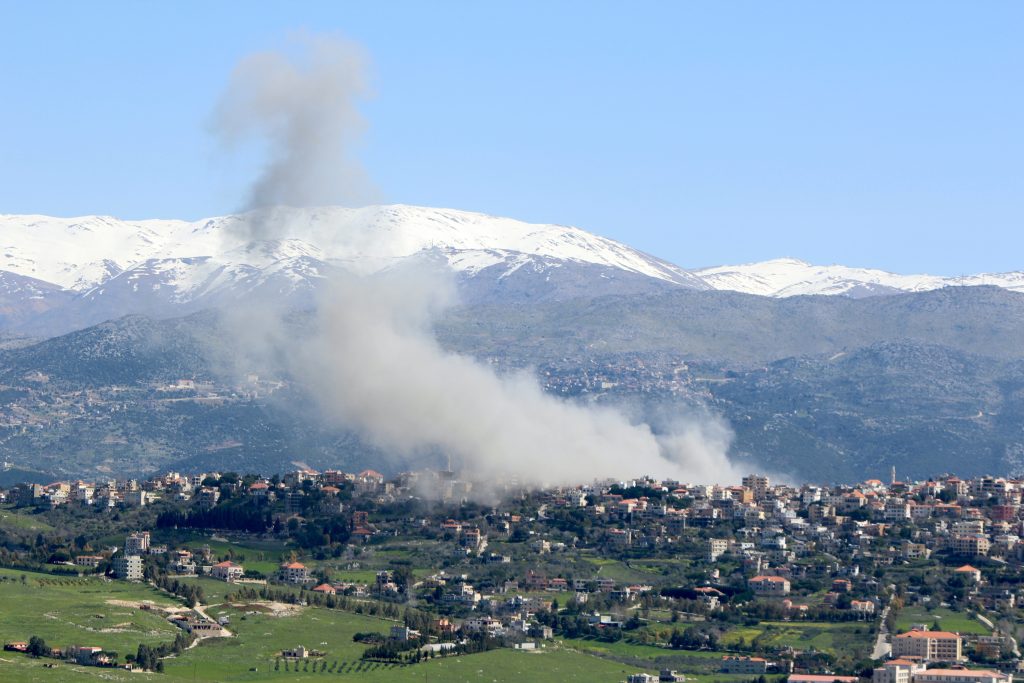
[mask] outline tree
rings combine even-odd
[[[34,657],[40,657],[49,656],[51,651],[43,638],[32,635],[28,643],[27,653]]]

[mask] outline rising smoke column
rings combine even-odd
[[[718,426],[687,424],[680,432],[658,439],[647,424],[632,424],[621,412],[608,408],[586,407],[547,395],[528,372],[501,376],[476,360],[442,350],[430,329],[435,316],[452,302],[454,289],[450,276],[409,267],[369,276],[345,275],[331,283],[319,301],[313,336],[301,341],[284,332],[281,314],[246,315],[247,327],[235,336],[244,343],[259,341],[264,355],[273,355],[312,392],[325,418],[360,432],[363,438],[387,451],[409,456],[439,450],[456,458],[462,468],[478,478],[514,475],[521,484],[573,483],[607,477],[623,478],[644,474],[716,482],[735,476],[726,457],[727,433]],[[258,54],[240,62],[217,110],[215,130],[230,144],[254,135],[269,143],[270,161],[251,189],[247,240],[287,237],[290,230],[274,221],[274,205],[306,206],[328,202],[351,203],[364,195],[368,182],[349,152],[363,125],[354,103],[367,92],[358,50],[341,40],[304,36],[304,62],[294,62],[277,53]]]
[[[244,207],[249,210],[269,209],[281,205],[299,207],[336,204],[352,206],[377,201],[379,194],[353,152],[367,126],[356,104],[369,95],[365,58],[357,45],[340,38],[299,32],[290,36],[290,47],[299,51],[293,59],[281,52],[262,52],[246,56],[237,64],[214,112],[211,130],[229,151],[250,140],[265,143],[268,161],[252,185]],[[251,220],[253,237],[275,238],[273,227]],[[273,212],[256,212],[255,216],[270,218]]]

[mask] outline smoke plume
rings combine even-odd
[[[251,187],[244,209],[266,209],[280,205],[299,207],[336,204],[352,206],[375,201],[379,195],[353,152],[365,129],[365,122],[356,105],[369,94],[366,73],[366,61],[357,45],[337,37],[296,33],[289,42],[300,51],[296,59],[280,52],[262,52],[245,57],[236,66],[215,110],[212,125],[213,132],[229,150],[252,140],[265,143],[268,162]]]
[[[532,374],[524,372],[501,376],[476,360],[443,350],[431,333],[432,313],[443,308],[452,289],[442,276],[433,272],[407,269],[375,276],[340,278],[326,295],[319,310],[319,328],[300,354],[301,360],[293,369],[320,397],[329,418],[357,426],[377,446],[410,456],[429,448],[440,448],[478,481],[511,474],[524,483],[565,483],[648,474],[707,481],[728,474],[723,431],[710,435],[689,424],[684,431],[659,440],[646,424],[633,425],[622,413],[609,408],[585,407],[545,394]]]
[[[646,474],[692,481],[721,481],[735,476],[726,456],[730,432],[719,423],[691,423],[658,437],[647,424],[631,422],[622,412],[609,408],[587,407],[545,394],[533,375],[523,372],[503,376],[474,359],[443,350],[431,331],[436,315],[454,302],[455,289],[451,276],[408,266],[370,275],[347,274],[334,279],[319,298],[312,335],[299,340],[285,332],[281,315],[246,316],[247,327],[238,337],[279,360],[284,370],[308,387],[328,421],[357,431],[364,439],[386,451],[408,457],[441,451],[477,480],[510,476],[525,484],[579,483],[599,478],[625,478]],[[303,207],[327,201],[354,201],[369,183],[347,155],[363,124],[353,104],[367,89],[356,50],[343,42],[306,38],[310,56],[303,66],[276,54],[255,55],[241,62],[218,109],[218,128],[228,140],[254,135],[266,137],[272,154],[269,164],[253,185],[251,207],[271,207],[280,202]],[[279,237],[272,219],[250,221],[249,240]]]

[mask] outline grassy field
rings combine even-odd
[[[703,650],[704,651],[673,650],[668,648],[631,642],[624,640],[613,643],[604,642],[594,639],[577,639],[564,639],[559,641],[564,647],[586,653],[604,656],[621,657],[652,660],[667,657],[677,657],[691,659],[708,660],[718,663],[721,659],[723,652]]]
[[[896,630],[901,632],[909,630],[913,624],[924,624],[930,628],[937,622],[943,630],[957,632],[963,634],[989,635],[991,631],[975,618],[964,612],[957,612],[944,608],[936,608],[930,611],[920,605],[915,605],[901,610],[897,616],[896,625]]]
[[[150,602],[155,604],[176,605],[174,601],[149,587],[123,582],[106,581],[98,578],[67,578],[34,573],[0,569],[0,640],[7,641],[28,640],[33,634],[42,637],[52,646],[78,645],[103,647],[123,654],[134,653],[140,643],[153,644],[172,641],[179,630],[158,614],[109,601]]]
[[[648,583],[663,576],[662,568],[656,561],[643,559],[626,561],[601,559],[588,557],[584,560],[596,567],[598,577],[614,579],[616,581],[626,583]]]
[[[12,508],[0,508],[0,528],[22,531],[35,532],[48,532],[53,530],[53,527],[46,522],[43,518],[37,515],[25,514],[18,513]]]
[[[443,681],[447,683],[519,683],[527,680],[533,683],[558,683],[563,682],[612,683],[624,680],[627,674],[642,670],[564,650],[525,652],[503,649],[485,653],[455,658],[436,660],[405,668],[376,665],[369,670],[315,673],[273,671],[245,672],[237,676],[230,674],[220,679],[200,678],[196,680],[251,681],[296,681],[307,683],[314,681],[338,680],[365,683],[421,683],[431,681]],[[51,683],[68,681],[72,683],[108,682],[123,683],[146,681],[175,683],[193,680],[191,667],[184,666],[164,674],[147,674],[61,665],[57,670],[43,669],[44,660],[32,660],[23,656],[3,652],[0,658],[0,679],[8,683]],[[730,676],[697,677],[697,681],[726,680]]]
[[[737,645],[742,641],[748,644],[756,639],[758,643],[768,647],[783,647],[788,646],[800,649],[813,649],[835,655],[845,652],[851,652],[865,654],[871,651],[872,639],[868,624],[856,622],[763,622],[756,626],[737,627],[728,631],[722,639],[722,644],[728,647]]]
[[[536,653],[505,650],[432,661],[407,668],[359,661],[364,646],[352,641],[356,631],[386,632],[396,622],[332,610],[305,607],[277,617],[265,605],[255,604],[236,607],[213,603],[207,610],[212,617],[228,616],[235,637],[206,640],[180,656],[165,659],[165,674],[146,674],[76,666],[44,659],[38,661],[17,653],[0,653],[0,680],[12,683],[54,681],[210,681],[319,680],[336,677],[373,683],[433,680],[500,683],[518,681],[589,681],[594,683],[619,681],[639,668],[554,645]],[[176,604],[173,600],[144,585],[105,581],[98,578],[66,578],[0,569],[0,636],[5,640],[27,640],[30,635],[41,635],[51,645],[95,645],[124,654],[133,653],[140,642],[151,644],[171,641],[178,630],[155,613],[108,602],[114,600]],[[324,662],[336,665],[332,672],[275,671],[276,655],[283,649],[299,645],[325,652]],[[223,583],[201,580],[208,593]],[[43,668],[56,662],[57,669]]]

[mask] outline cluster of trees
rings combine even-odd
[[[156,525],[159,529],[178,528],[223,529],[241,531],[252,533],[264,533],[273,527],[274,523],[268,510],[245,504],[233,504],[229,505],[219,505],[207,510],[168,510],[158,515]]]
[[[809,621],[846,622],[864,620],[860,613],[848,609],[852,597],[848,594],[841,594],[836,606],[822,605],[812,605],[805,611],[795,613],[788,611],[779,603],[762,600],[754,600],[735,607],[711,612],[709,618],[726,622],[735,622],[748,620],[765,621],[776,621],[785,619]]]
[[[166,575],[159,575],[154,581],[157,587],[180,597],[184,599],[190,607],[194,607],[198,604],[202,602],[204,595],[202,587],[195,584],[181,581],[170,577]]]
[[[162,643],[154,648],[143,644],[139,645],[134,661],[137,666],[149,671],[163,672],[163,666],[162,659],[172,654],[178,655],[185,651],[193,642],[194,637],[184,632],[179,632],[172,643]]]
[[[286,589],[277,589],[267,586],[258,588],[244,587],[226,596],[225,600],[229,602],[242,602],[248,600],[264,600],[295,604],[305,603],[310,605],[397,620],[402,616],[399,606],[389,602],[354,599],[341,595],[332,595],[303,590],[299,593]]]
[[[397,662],[403,660],[405,653],[417,650],[426,642],[426,637],[421,637],[402,641],[392,640],[388,639],[368,647],[361,655],[362,659],[377,661],[386,661]]]
[[[593,637],[604,642],[617,642],[623,638],[622,628],[607,625],[601,626],[589,623],[588,616],[580,614],[558,614],[554,609],[550,611],[540,611],[534,617],[539,624],[551,627],[554,633],[569,638]]]
[[[714,630],[706,629],[700,629],[694,626],[691,626],[682,631],[674,629],[670,639],[669,644],[672,649],[693,650],[707,649],[714,650],[718,647],[718,637]]]
[[[49,657],[52,651],[52,647],[48,646],[44,639],[38,636],[33,635],[29,639],[26,652],[33,657]]]

